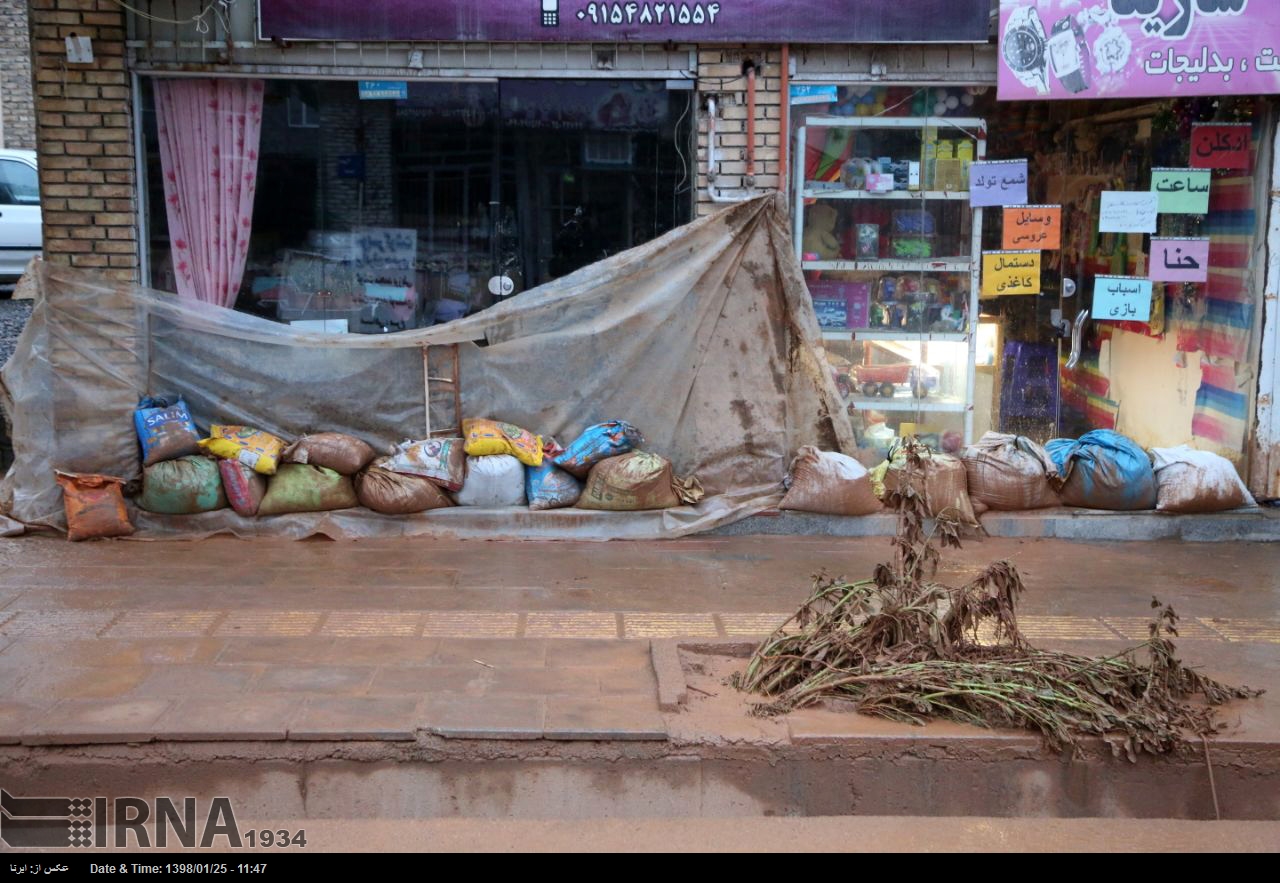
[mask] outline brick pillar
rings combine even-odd
[[[0,0],[0,147],[11,149],[35,149],[36,143],[30,56],[30,39],[26,0]]]
[[[745,187],[747,132],[747,80],[743,73],[743,61],[754,61],[756,72],[755,167],[755,187],[759,190],[777,189],[779,182],[780,139],[782,135],[781,104],[781,48],[777,46],[715,46],[700,48],[698,55],[698,83],[700,112],[698,122],[698,186],[697,209],[699,216],[707,214],[717,208],[708,195],[709,122],[705,107],[708,98],[715,97],[717,103],[716,140],[717,164],[715,186],[722,191],[739,192]]]
[[[139,271],[137,231],[138,204],[129,80],[125,67],[125,12],[109,0],[31,0],[30,13],[36,95],[37,135],[46,260],[78,267],[99,269],[112,278],[135,282]],[[72,34],[91,37],[94,59],[90,64],[68,64],[64,39]]]

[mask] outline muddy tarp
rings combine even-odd
[[[671,459],[679,475],[697,475],[709,494],[699,505],[646,513],[444,509],[395,518],[360,509],[245,520],[228,510],[193,516],[160,516],[134,511],[141,538],[190,537],[229,532],[239,535],[303,537],[317,532],[336,538],[411,535],[594,538],[680,536],[722,525],[778,504],[788,461],[802,444],[850,451],[853,443],[821,351],[821,335],[788,238],[783,200],[765,197],[733,206],[470,317],[420,330],[383,335],[322,335],[51,264],[38,265],[39,298],[13,358],[0,373],[0,399],[13,425],[15,463],[0,485],[0,511],[28,524],[65,526],[54,469],[138,478],[141,464],[131,414],[140,395],[180,393],[203,431],[213,422],[253,425],[290,439],[317,430],[351,433],[382,449],[427,431],[424,350],[454,344],[459,347],[461,415],[452,406],[452,396],[430,395],[432,429],[455,426],[461,416],[495,417],[568,442],[591,423],[623,418],[642,428],[649,449]]]

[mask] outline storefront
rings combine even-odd
[[[921,431],[949,450],[990,430],[1046,438],[1075,437],[1094,428],[1115,428],[1147,448],[1188,444],[1229,457],[1260,496],[1275,495],[1275,465],[1265,451],[1270,388],[1259,389],[1259,376],[1268,377],[1263,310],[1276,106],[1269,96],[1280,90],[1269,26],[1248,3],[1186,4],[1187,20],[1163,21],[1157,3],[1122,6],[1003,0],[997,68],[970,77],[873,75],[867,67],[799,69],[790,90],[797,248],[824,331],[829,359],[868,463],[877,460],[897,437]]]

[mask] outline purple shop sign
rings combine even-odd
[[[1210,239],[1206,238],[1162,238],[1152,237],[1151,242],[1150,266],[1148,276],[1154,281],[1185,282],[1204,282],[1208,279]]]
[[[987,42],[990,0],[894,0],[890,2],[859,0],[680,0],[601,2],[593,0],[307,0],[258,0],[259,39],[374,41],[629,42],[721,43],[726,42],[808,43]]]
[[[1189,95],[1256,94],[1280,93],[1280,21],[1275,0],[1007,0],[1000,0],[998,96],[1001,100],[1180,97]]]

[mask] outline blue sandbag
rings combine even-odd
[[[147,466],[160,462],[200,453],[199,442],[200,437],[185,402],[179,397],[175,400],[159,397],[147,397],[140,400],[138,408],[134,413],[134,424],[143,452],[143,464]]]
[[[1053,438],[1044,447],[1057,467],[1064,483],[1061,492],[1063,504],[1086,508],[1123,511],[1154,509],[1157,501],[1157,485],[1151,462],[1145,451],[1132,440],[1113,430],[1101,429],[1088,432],[1077,440]]]
[[[608,421],[588,428],[561,453],[552,458],[553,463],[578,478],[585,478],[595,464],[605,459],[627,453],[644,443],[644,438],[636,427],[625,421]]]
[[[526,466],[525,473],[526,493],[530,510],[545,510],[573,506],[582,494],[582,483],[564,470],[545,460],[540,466]]]

